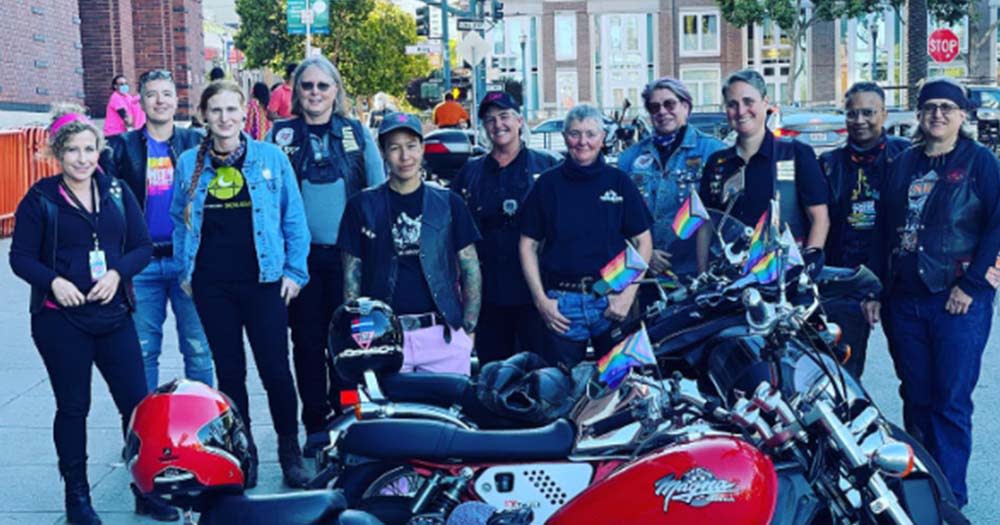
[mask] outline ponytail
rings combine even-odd
[[[187,205],[184,212],[185,222],[190,228],[191,225],[191,214],[194,196],[204,167],[204,164],[208,151],[212,144],[211,134],[207,134],[198,147],[194,168],[187,192]]]

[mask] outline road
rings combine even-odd
[[[13,276],[7,263],[0,266],[0,333],[7,345],[0,351],[6,364],[0,371],[0,524],[64,524],[61,481],[58,474],[51,430],[54,402],[44,367],[31,341],[27,306],[29,289],[25,283]],[[89,466],[95,506],[107,525],[135,525],[155,522],[141,519],[132,512],[132,499],[128,489],[129,476],[119,457],[122,444],[116,411],[103,381],[96,372],[92,388],[93,400],[88,427]],[[994,498],[992,487],[1000,486],[1000,457],[992,454],[1000,448],[1000,344],[994,332],[986,351],[980,382],[975,395],[977,409],[974,419],[974,448],[970,471],[971,504],[965,509],[974,524],[990,524],[1000,522],[1000,498]],[[284,491],[277,462],[275,441],[265,397],[255,370],[249,372],[252,417],[261,455],[260,485],[252,493],[263,494]],[[885,413],[894,421],[901,422],[897,385],[881,332],[877,331],[871,342],[864,383]],[[161,380],[182,374],[182,364],[172,329],[168,329],[161,364]],[[0,239],[0,252],[8,254],[10,241]]]

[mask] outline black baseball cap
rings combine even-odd
[[[480,119],[484,118],[487,109],[492,105],[505,109],[513,109],[520,112],[519,105],[510,94],[503,91],[488,91],[480,101],[478,112],[478,116]]]
[[[416,134],[419,138],[423,139],[423,127],[421,122],[417,116],[411,114],[400,112],[393,112],[384,117],[378,129],[378,138],[380,145],[382,140],[387,134],[400,129],[406,129]]]

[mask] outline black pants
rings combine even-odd
[[[301,291],[297,298],[291,302],[288,309],[293,347],[293,355],[296,383],[302,404],[302,421],[308,434],[324,431],[326,419],[332,409],[339,409],[339,394],[341,382],[330,364],[327,352],[328,328],[333,311],[343,303],[343,279],[341,251],[333,246],[313,244],[308,259],[310,281]]]
[[[843,332],[842,341],[850,345],[851,349],[851,355],[844,367],[852,373],[856,378],[860,379],[863,373],[866,359],[868,342],[871,329],[858,302],[836,302],[829,306],[825,307],[829,320],[838,324]]]
[[[55,446],[60,463],[66,465],[86,460],[86,422],[91,402],[91,388],[92,369],[94,364],[105,380],[122,419],[123,435],[134,407],[143,399],[147,392],[141,349],[131,316],[112,333],[96,336],[82,331],[66,320],[62,312],[46,308],[31,317],[32,336],[46,367],[56,402],[56,411],[53,430]]]
[[[199,280],[196,273],[192,284],[194,301],[208,340],[216,370],[219,389],[233,400],[249,429],[250,425],[249,404],[246,383],[247,366],[243,340],[244,329],[250,343],[260,378],[266,391],[274,429],[279,436],[297,434],[297,402],[294,385],[288,361],[287,310],[280,293],[280,283],[232,282],[216,282]]]
[[[486,363],[505,359],[519,352],[526,351],[541,353],[544,347],[545,336],[540,314],[533,304],[509,306],[490,304],[483,304],[476,333],[476,352],[481,366]]]

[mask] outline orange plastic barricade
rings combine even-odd
[[[14,214],[18,204],[32,184],[42,178],[59,172],[58,162],[38,159],[37,153],[47,144],[48,134],[44,128],[35,127],[12,130],[0,130],[0,236],[6,237],[12,235],[14,224]]]

